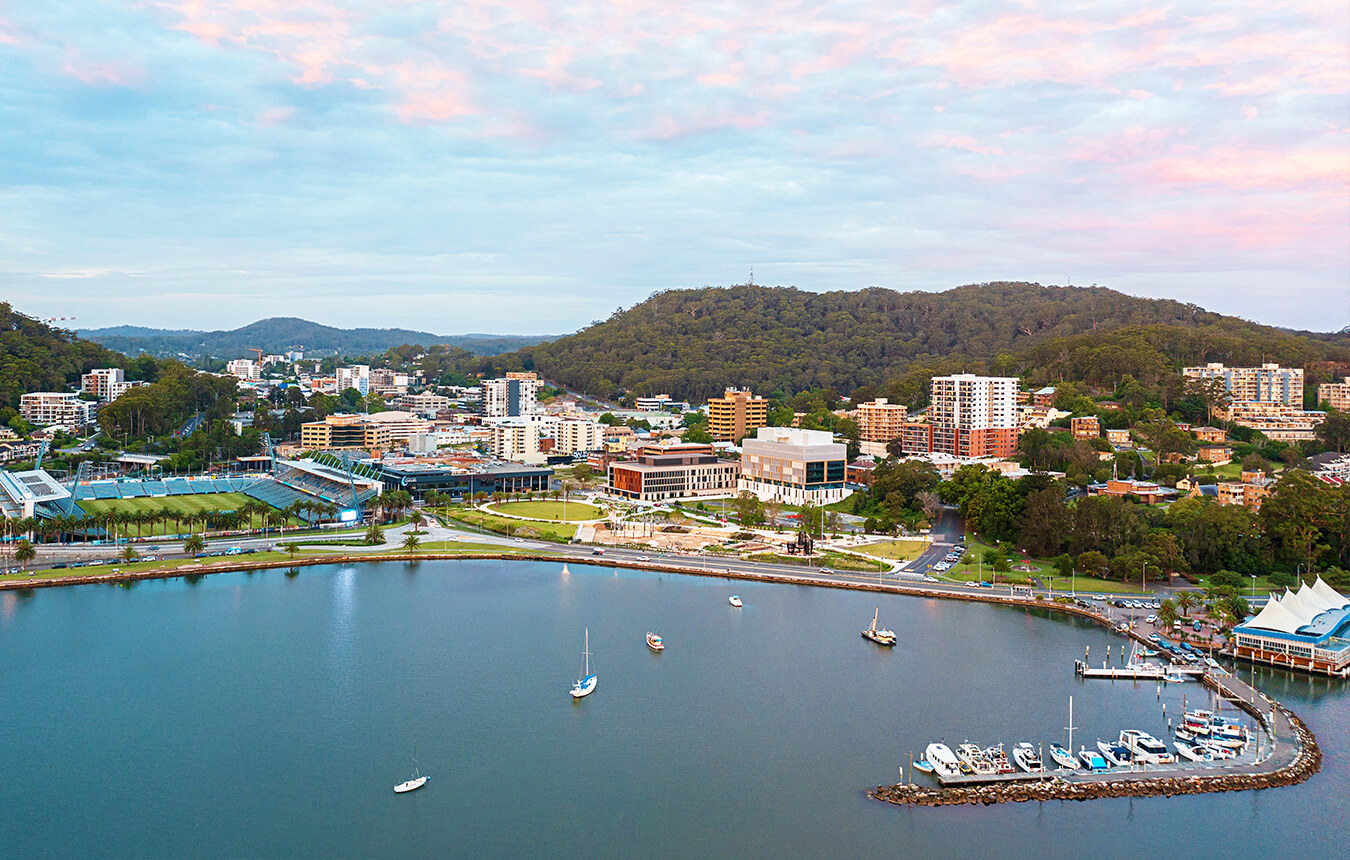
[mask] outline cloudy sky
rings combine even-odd
[[[1330,2],[867,2],[640,0],[425,0],[0,0],[0,296],[34,316],[78,316],[78,328],[122,324],[227,329],[265,316],[296,315],[335,325],[398,326],[443,332],[551,333],[572,330],[663,288],[746,281],[827,290],[880,286],[931,291],[989,279],[1106,285],[1132,294],[1178,298],[1264,322],[1323,330],[1350,324],[1350,3]]]

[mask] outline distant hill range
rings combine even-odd
[[[960,286],[943,292],[898,292],[883,288],[817,293],[791,288],[750,285],[662,291],[574,334],[517,351],[522,364],[565,386],[605,398],[627,391],[639,395],[665,393],[700,403],[730,385],[749,387],[764,394],[830,387],[845,395],[866,387],[912,403],[926,394],[927,379],[935,374],[970,371],[1027,376],[1033,382],[1076,380],[1113,385],[1127,374],[1152,386],[1185,365],[1213,361],[1245,366],[1270,361],[1333,372],[1350,362],[1350,337],[1343,333],[1292,332],[1214,313],[1179,301],[1138,298],[1100,287],[1063,287],[1014,282]]]
[[[512,351],[548,340],[552,336],[524,336],[483,334],[441,335],[412,330],[363,328],[345,329],[327,326],[297,318],[269,318],[229,331],[168,330],[131,326],[121,326],[81,331],[80,336],[132,357],[143,352],[162,357],[178,356],[224,358],[246,357],[248,349],[262,349],[265,354],[276,354],[292,349],[302,349],[307,356],[345,355],[349,356],[372,355],[403,344],[423,345],[446,344],[486,356]]]

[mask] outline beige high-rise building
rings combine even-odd
[[[859,404],[856,410],[857,420],[861,433],[861,441],[883,443],[901,437],[908,414],[907,408],[901,404],[892,404],[885,398],[878,398],[872,402]]]
[[[1323,383],[1318,386],[1317,400],[1319,404],[1326,403],[1332,408],[1342,412],[1350,412],[1350,377],[1346,377],[1343,383]]]
[[[748,389],[726,388],[723,397],[710,399],[707,404],[708,432],[718,441],[738,442],[758,428],[767,425],[767,399],[753,395]]]

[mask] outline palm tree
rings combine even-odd
[[[1176,603],[1173,599],[1169,598],[1162,601],[1157,614],[1159,623],[1164,629],[1170,630],[1175,622],[1179,620]]]
[[[416,530],[425,524],[426,518],[420,510],[414,510],[411,515],[410,522]]]
[[[193,556],[204,551],[205,547],[205,541],[201,534],[190,533],[184,541],[184,553],[190,556]]]
[[[119,554],[119,557],[124,563],[129,564],[135,562],[138,558],[138,554],[133,546],[129,544],[123,548]]]
[[[283,544],[283,548],[287,553],[292,563],[300,548],[299,544],[293,541]]]
[[[373,545],[382,544],[384,540],[383,530],[377,521],[372,520],[366,531],[365,538],[368,544]]]
[[[1189,610],[1198,605],[1199,599],[1196,593],[1191,591],[1181,591],[1176,598],[1176,604],[1181,610],[1185,617],[1189,617]]]
[[[170,520],[174,520],[177,527],[178,515],[176,510],[167,505],[161,505],[157,510],[157,516],[160,523],[165,527],[167,533],[167,524]],[[176,528],[175,533],[179,530]]]
[[[402,548],[410,552],[415,551],[421,543],[420,539],[414,534],[410,532],[405,537],[402,543]]]
[[[35,559],[37,555],[36,549],[28,539],[20,539],[14,549],[14,559],[26,570],[27,564]]]

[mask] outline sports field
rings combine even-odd
[[[581,521],[598,519],[604,517],[604,510],[583,502],[571,501],[565,503],[560,501],[521,501],[519,502],[505,502],[491,505],[489,509],[505,514],[542,520],[555,521]]]
[[[243,493],[221,493],[172,496],[154,498],[147,497],[113,500],[81,500],[79,504],[88,514],[97,515],[112,510],[134,513],[168,511],[184,516],[201,512],[238,510],[252,499]],[[138,531],[135,524],[129,525],[128,532],[145,536],[181,533],[188,529],[181,521],[175,522],[171,515],[168,521],[142,525]],[[254,528],[262,526],[256,514],[253,519]],[[296,525],[302,522],[291,517],[286,524]]]

